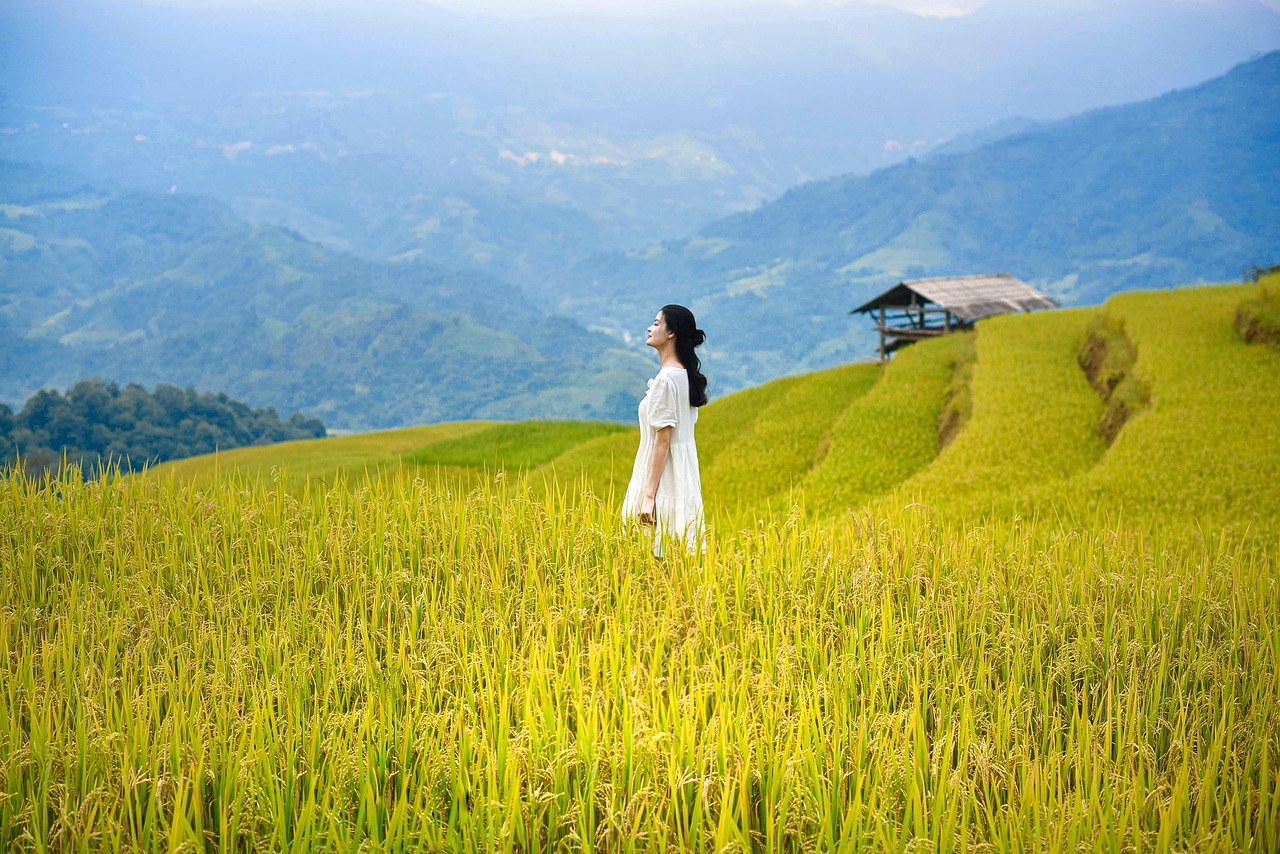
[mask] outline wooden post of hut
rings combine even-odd
[[[879,311],[879,321],[878,325],[879,335],[879,360],[883,362],[887,358],[885,347],[886,342],[885,333],[885,323],[886,321],[885,308],[882,304]]]

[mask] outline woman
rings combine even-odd
[[[699,468],[693,431],[699,408],[707,402],[707,379],[700,371],[700,361],[694,350],[705,341],[705,333],[697,327],[693,314],[681,305],[666,305],[659,311],[647,332],[646,344],[658,351],[661,367],[656,377],[649,381],[648,391],[639,406],[641,439],[622,511],[623,517],[654,527],[654,554],[662,556],[664,538],[682,540],[690,553],[703,547],[704,527]]]

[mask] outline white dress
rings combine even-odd
[[[663,540],[670,538],[682,540],[691,553],[704,548],[704,524],[699,467],[694,432],[699,410],[689,403],[688,375],[686,369],[665,367],[649,383],[648,390],[638,409],[641,436],[631,478],[622,506],[623,519],[634,520],[641,511],[657,429],[672,427],[670,449],[655,497],[654,554],[662,556]]]

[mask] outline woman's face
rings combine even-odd
[[[660,349],[666,341],[667,341],[675,336],[667,327],[666,321],[663,314],[660,310],[655,317],[654,321],[648,328],[647,332],[646,345],[656,349]]]

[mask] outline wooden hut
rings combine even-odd
[[[941,277],[904,280],[849,313],[876,313],[879,336],[879,358],[883,362],[898,348],[922,339],[972,327],[978,319],[995,315],[1058,306],[1056,301],[1013,276],[1003,273],[950,277]]]

